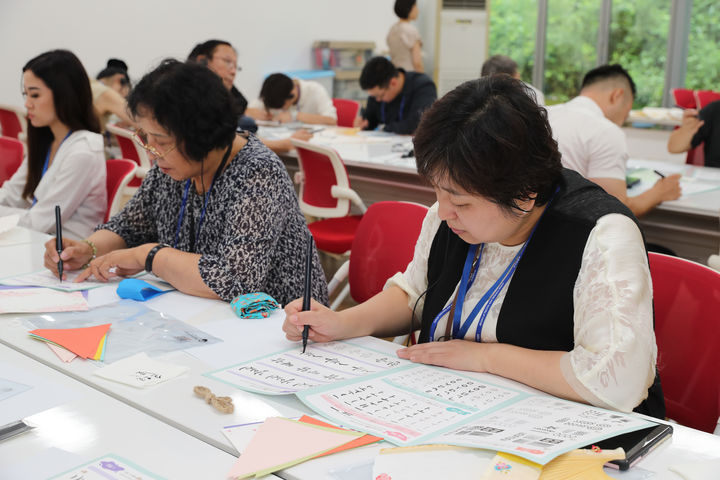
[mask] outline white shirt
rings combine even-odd
[[[327,116],[337,119],[337,113],[334,105],[327,91],[320,83],[312,81],[308,81],[300,79],[293,79],[298,83],[300,97],[297,104],[293,108],[300,113],[304,113]],[[248,108],[264,110],[265,108],[263,100],[259,98],[250,102]]]
[[[586,178],[611,178],[625,180],[626,164],[629,157],[625,135],[620,127],[605,117],[600,107],[591,98],[584,96],[579,96],[566,103],[548,107],[548,119],[562,156],[562,163],[565,167],[576,171]]]
[[[576,392],[593,405],[623,411],[630,411],[646,397],[648,388],[654,380],[657,351],[653,327],[652,302],[652,285],[641,234],[634,222],[624,215],[610,214],[601,218],[590,233],[582,259],[581,267],[573,291],[575,348],[563,356],[561,363],[563,375]],[[398,273],[387,281],[386,287],[396,285],[408,294],[408,305],[412,309],[420,295],[427,289],[427,262],[434,237],[441,223],[437,203],[430,208],[426,217],[415,249],[414,256],[404,273]],[[497,243],[485,244],[476,278],[466,295],[461,318],[466,319],[481,297],[496,281],[523,245],[508,247]],[[481,334],[482,342],[497,342],[496,332],[497,320],[510,282],[508,282],[494,302],[486,318]],[[474,341],[479,314],[468,330],[465,339]],[[447,314],[438,323],[435,333],[436,337],[444,336]],[[424,304],[424,295],[416,309],[417,318],[421,317]],[[455,295],[454,291],[445,305],[449,305]]]
[[[20,214],[19,225],[41,232],[55,234],[55,205],[61,206],[63,234],[68,238],[79,239],[85,238],[93,232],[94,227],[103,221],[107,205],[106,168],[102,135],[84,130],[74,132],[62,143],[50,165],[40,181],[34,193],[37,202],[33,207],[32,198],[28,200],[22,197],[28,171],[27,155],[18,170],[0,189],[0,215]]]

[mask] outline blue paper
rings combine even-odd
[[[158,288],[143,280],[132,278],[121,280],[117,288],[117,293],[119,297],[139,301],[145,301],[159,295],[168,292]]]

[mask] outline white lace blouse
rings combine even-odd
[[[561,366],[564,377],[579,395],[593,405],[623,411],[630,411],[644,399],[654,378],[657,352],[653,327],[652,304],[652,286],[641,234],[634,222],[624,215],[610,214],[599,219],[589,235],[582,259],[581,268],[573,290],[575,348],[562,357]],[[387,281],[386,288],[395,284],[408,294],[408,305],[412,309],[417,299],[427,289],[427,263],[433,239],[441,223],[435,203],[425,218],[412,260],[405,272],[397,274]],[[485,244],[476,278],[466,295],[461,318],[465,320],[486,291],[494,284],[523,245],[509,247],[496,243]],[[509,283],[507,282],[490,309],[481,332],[482,342],[497,342],[496,332],[497,320]],[[439,320],[435,333],[435,339],[444,335],[448,314]],[[474,341],[478,314],[464,337]],[[424,296],[418,304],[416,311],[417,318],[421,317],[424,304]],[[454,291],[447,303],[456,295]]]

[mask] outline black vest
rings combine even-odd
[[[612,213],[623,214],[637,222],[631,211],[615,198],[605,193],[602,188],[586,180],[574,171],[564,169],[559,190],[547,208],[512,277],[498,317],[496,334],[499,342],[537,350],[571,351],[574,347],[573,290],[581,265],[582,256],[589,235],[600,217]],[[450,298],[461,276],[469,245],[451,231],[443,221],[433,241],[428,261],[428,286],[421,324],[420,342],[428,342],[431,323]],[[659,377],[656,373],[655,383],[649,389],[648,397],[634,411],[664,419],[665,409]]]

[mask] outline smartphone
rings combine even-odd
[[[627,470],[654,449],[672,436],[673,429],[672,426],[664,424],[654,424],[654,426],[609,438],[592,444],[600,448],[611,450],[620,447],[622,447],[626,453],[626,458],[621,460],[614,460],[605,464],[605,466],[621,470]],[[585,447],[590,449],[593,445]]]

